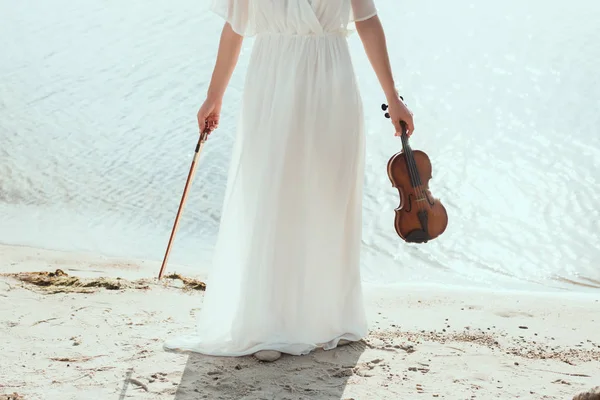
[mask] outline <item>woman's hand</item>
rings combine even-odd
[[[221,101],[207,98],[200,108],[197,114],[198,123],[200,135],[203,131],[207,130],[209,134],[217,128],[219,123],[221,108]]]
[[[388,108],[388,112],[395,129],[395,136],[401,136],[402,132],[400,121],[404,121],[407,126],[407,135],[410,137],[414,131],[413,114],[407,107],[399,96],[396,96],[389,101]]]
[[[222,100],[232,74],[237,63],[238,58],[243,40],[242,36],[234,32],[229,22],[225,22],[222,30],[217,57],[210,84],[207,93],[207,97],[203,104],[199,110],[197,116],[200,133],[207,130],[209,134],[218,127],[220,115]]]

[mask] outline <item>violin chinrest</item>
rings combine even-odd
[[[406,242],[411,243],[427,243],[430,238],[429,234],[423,230],[421,230],[417,229],[410,232],[404,239]]]

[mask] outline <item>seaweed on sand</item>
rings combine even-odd
[[[173,273],[165,276],[166,279],[179,280],[183,282],[185,289],[193,290],[197,290],[204,291],[206,288],[206,284],[202,281],[190,278],[187,278],[177,273]]]
[[[146,280],[130,281],[119,278],[109,278],[105,277],[93,278],[80,278],[75,276],[71,276],[59,269],[53,272],[22,272],[3,275],[14,278],[20,281],[34,286],[46,293],[92,293],[103,288],[109,290],[138,289],[149,289],[149,282]]]
[[[4,394],[0,395],[0,400],[24,400],[24,397],[15,392],[11,394]]]
[[[130,281],[126,279],[118,278],[99,277],[93,278],[83,278],[69,275],[60,268],[52,272],[24,272],[0,274],[3,276],[11,277],[29,285],[44,293],[52,294],[61,293],[93,293],[101,289],[112,290],[119,290],[132,289],[136,290],[145,289],[149,289],[154,280],[148,279],[142,279],[134,281]],[[202,281],[192,278],[188,278],[176,273],[165,276],[165,279],[172,280],[180,280],[183,284],[182,289],[204,291],[207,285]]]

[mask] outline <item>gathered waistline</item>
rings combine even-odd
[[[263,32],[257,33],[256,37],[279,37],[302,38],[311,38],[334,37],[347,37],[351,33],[347,30],[343,30],[341,29],[336,31],[319,32],[299,33],[277,32]]]

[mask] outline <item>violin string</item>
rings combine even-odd
[[[407,166],[409,173],[412,185],[414,190],[416,190],[417,183],[416,176],[414,168],[414,161],[411,156],[412,154],[410,146],[408,142],[408,138],[405,132],[403,130],[402,137],[402,142],[405,154],[405,157],[407,162]],[[418,209],[421,206],[417,200],[416,203]]]
[[[410,147],[411,159],[414,164],[414,173],[416,177],[416,184],[415,191],[417,195],[417,202],[419,206],[419,210],[423,210],[424,207],[421,200],[423,196],[420,176],[416,162],[414,158],[414,154],[411,147]]]
[[[413,189],[416,193],[418,183],[415,168],[414,160],[412,156],[412,150],[408,142],[408,137],[404,129],[402,135],[402,139],[405,155]],[[419,203],[417,200],[417,208],[421,208]]]
[[[419,200],[419,189],[418,170],[415,163],[413,155],[412,150],[408,141],[408,135],[406,134],[406,130],[403,129],[402,137],[402,141],[405,153],[405,155],[409,172],[415,193],[417,194],[416,204],[418,209],[422,211],[422,206]]]
[[[417,177],[417,186],[416,191],[418,195],[418,199],[420,207],[420,209],[423,209],[424,207],[422,204],[423,195],[423,191],[421,178],[420,174],[418,170],[418,167],[414,158],[414,155],[411,147],[411,157],[413,161],[415,164],[414,169],[415,167],[415,173]]]
[[[415,164],[416,171],[418,178],[419,182],[418,183],[419,187],[418,189],[420,193],[420,196],[423,201],[419,202],[425,202],[427,197],[426,189],[423,186],[422,178],[420,173],[419,173],[418,169]],[[422,206],[422,208],[426,208],[427,205],[428,207],[428,202],[427,204]],[[412,148],[411,151],[412,153]],[[413,158],[414,160],[414,155]]]
[[[406,139],[406,136],[403,131],[401,138],[406,162],[406,163],[409,174],[411,184],[414,188],[415,182],[415,174],[414,176],[413,166],[410,159],[410,149]]]
[[[413,165],[414,173],[416,180],[415,193],[416,191],[417,197],[418,197],[417,202],[419,206],[419,210],[423,210],[425,208],[422,204],[422,200],[424,197],[424,190],[422,186],[422,182],[421,179],[416,162],[414,158],[414,154],[411,147],[409,146],[408,145]],[[408,139],[407,137],[407,141],[408,143]]]
[[[408,138],[407,129],[405,124],[401,124],[402,128],[401,139],[405,158],[409,174],[413,188],[417,197],[416,201],[418,210],[422,211],[424,207],[421,200],[423,197],[423,191],[419,173],[413,155],[412,150],[408,142]]]

